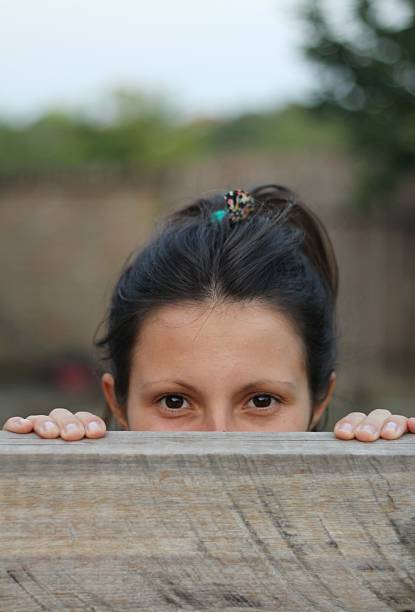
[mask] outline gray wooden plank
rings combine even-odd
[[[104,438],[94,440],[85,438],[81,440],[68,442],[58,438],[49,440],[41,438],[36,433],[24,434],[16,434],[12,432],[0,431],[0,455],[11,452],[20,454],[35,453],[71,454],[75,447],[80,454],[101,453],[134,454],[138,453],[162,455],[173,453],[188,454],[202,454],[213,452],[228,454],[240,453],[249,454],[273,454],[277,450],[285,453],[326,454],[373,454],[377,455],[412,454],[415,450],[415,434],[406,434],[396,440],[379,439],[371,443],[354,440],[346,441],[338,439],[330,432],[227,432],[165,432],[107,431]]]
[[[35,610],[245,610],[356,610],[377,611],[415,609],[415,436],[408,434],[399,440],[370,443],[337,441],[331,433],[109,432],[103,439],[74,442],[41,439],[35,434],[0,433],[0,611]]]

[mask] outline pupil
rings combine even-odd
[[[260,395],[262,396],[257,396],[254,398],[254,402],[256,402],[260,405],[257,405],[257,407],[268,407],[270,403],[270,399],[271,399],[269,395]]]
[[[166,405],[170,408],[175,409],[183,407],[181,405],[184,399],[178,396],[170,395],[171,396],[166,396]],[[180,405],[177,404],[179,403]]]

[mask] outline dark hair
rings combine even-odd
[[[140,328],[147,315],[159,307],[170,304],[204,302],[208,300],[226,302],[258,300],[284,314],[289,318],[303,343],[308,382],[313,405],[324,399],[327,393],[330,376],[337,364],[337,343],[335,309],[338,290],[338,267],[332,243],[324,226],[317,216],[286,187],[270,184],[249,190],[257,205],[255,212],[245,220],[233,224],[227,216],[220,221],[210,221],[212,211],[224,208],[224,193],[202,198],[168,215],[145,246],[129,255],[113,292],[107,319],[106,335],[94,343],[97,348],[108,348],[104,359],[110,361],[109,368],[115,379],[115,393],[119,405],[125,405],[128,395],[132,350],[139,337]]]

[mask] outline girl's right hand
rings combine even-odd
[[[78,412],[74,414],[67,409],[57,408],[51,411],[49,416],[43,415],[32,415],[25,418],[17,417],[10,417],[3,426],[3,430],[10,431],[16,433],[36,433],[42,438],[55,438],[60,437],[65,440],[70,441],[78,440],[84,437],[91,438],[99,438],[105,436],[106,426],[105,422],[99,417],[89,412]]]

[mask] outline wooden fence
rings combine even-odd
[[[150,611],[187,610],[345,611],[415,611],[415,436],[406,433],[400,440],[369,443],[336,440],[331,433],[107,432],[104,439],[73,442],[40,439],[36,434],[21,435],[0,431],[0,609],[7,612],[41,610],[146,610]]]

